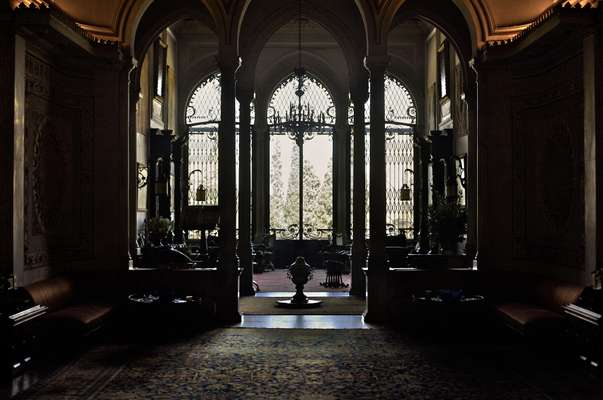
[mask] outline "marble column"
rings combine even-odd
[[[236,95],[240,105],[239,147],[239,231],[238,252],[242,273],[240,280],[240,294],[245,296],[254,295],[253,284],[252,256],[251,245],[251,210],[250,206],[251,186],[250,162],[251,142],[251,103],[253,99],[253,90],[238,87]]]
[[[365,150],[365,104],[368,99],[368,79],[357,81],[356,86],[351,88],[351,97],[353,102],[354,112],[353,138],[354,142],[353,153],[353,231],[352,254],[352,267],[351,286],[350,293],[359,296],[366,296],[366,290],[365,279],[363,270],[366,266],[366,259],[367,253],[365,236],[366,228],[366,205]]]
[[[387,289],[387,269],[385,257],[385,230],[386,220],[385,216],[386,198],[385,142],[385,120],[384,77],[389,60],[388,56],[372,56],[365,59],[365,64],[370,73],[370,205],[369,209],[370,221],[370,235],[368,259],[368,273],[367,282],[368,288],[366,320],[370,322],[383,322],[387,319],[386,308],[388,296]]]
[[[240,63],[234,48],[221,48],[218,62],[221,74],[221,119],[219,127],[218,143],[219,153],[218,201],[220,209],[219,239],[220,245],[218,272],[220,281],[218,296],[217,313],[220,320],[224,322],[236,322],[241,320],[238,311],[238,263],[236,253],[236,174],[235,167],[236,163],[235,144],[235,75]]]

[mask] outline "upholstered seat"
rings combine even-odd
[[[521,334],[528,335],[534,334],[538,332],[545,333],[547,329],[554,330],[558,329],[563,323],[563,318],[561,314],[552,311],[533,304],[511,303],[505,303],[496,306],[496,310],[502,317],[506,324]]]
[[[68,303],[74,295],[74,285],[73,281],[64,277],[56,277],[37,282],[27,286],[25,288],[31,296],[35,304],[43,305],[52,309],[57,309]]]
[[[108,317],[113,309],[112,306],[91,299],[95,294],[91,288],[84,289],[77,281],[68,277],[55,277],[31,284],[25,287],[31,296],[35,304],[43,305],[49,308],[46,318],[49,330],[54,330],[56,334],[71,333],[81,334],[89,332],[99,327]],[[73,332],[63,332],[67,329]]]
[[[505,323],[505,324],[521,334],[529,336],[546,335],[550,336],[559,334],[565,321],[562,312],[562,306],[574,302],[583,290],[583,286],[556,280],[539,278],[535,276],[523,275],[519,273],[511,273],[509,274],[497,274],[491,278],[499,283],[497,300],[494,301],[496,311]]]
[[[107,305],[87,304],[81,304],[77,305],[69,306],[60,309],[47,315],[47,318],[51,320],[69,320],[77,322],[85,326],[91,326],[97,324],[108,317],[112,310],[112,307]]]

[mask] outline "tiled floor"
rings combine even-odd
[[[287,277],[287,270],[283,269],[276,269],[278,270],[255,274],[253,278],[260,288],[260,292],[289,291],[294,291],[295,289],[293,284]],[[320,285],[320,282],[324,282],[326,279],[326,270],[322,269],[315,269],[313,272],[313,279],[305,285],[304,292],[348,292],[351,287],[337,289],[327,288]],[[351,280],[351,275],[349,274],[343,276],[343,282],[349,285]]]

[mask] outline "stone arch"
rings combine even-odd
[[[377,20],[377,11],[375,6],[374,1],[368,0],[355,0],[355,3],[358,10],[362,19],[365,33],[365,47],[368,52],[372,47],[372,43],[378,43],[377,36],[378,38]]]
[[[242,23],[241,30],[241,38],[250,38],[249,42],[244,39],[239,40],[241,57],[243,58],[243,65],[239,73],[239,78],[245,87],[252,87],[256,67],[261,51],[276,31],[297,16],[297,7],[291,7],[292,1],[284,1],[269,11],[269,15],[266,15],[267,9],[253,6],[253,1],[245,14],[245,19]],[[356,19],[360,22],[359,16],[352,13],[343,17],[337,14],[333,8],[323,2],[313,1],[306,1],[303,10],[304,16],[320,25],[331,35],[341,48],[347,64],[350,76],[356,76],[362,73],[363,47],[359,50],[357,45],[362,36],[357,30],[349,29],[343,21],[347,18]]]
[[[208,10],[203,8],[200,4],[198,0],[156,0],[146,11],[140,20],[134,33],[134,38],[132,50],[133,56],[136,60],[142,59],[148,48],[158,34],[172,24],[185,18],[191,18],[196,19],[207,26],[219,36],[217,25],[208,13]]]
[[[444,32],[466,30],[467,36],[466,43],[457,43],[459,54],[466,52],[470,59],[478,47],[480,38],[484,35],[480,35],[476,32],[482,32],[481,25],[475,18],[473,6],[465,4],[470,0],[454,0],[450,2],[446,2],[429,0],[390,0],[383,7],[379,20],[379,30],[383,43],[387,43],[387,36],[391,30],[395,25],[395,21],[401,9],[414,9],[424,14],[433,21],[432,23]],[[465,45],[469,49],[464,49]]]
[[[460,10],[453,4],[448,2],[446,7],[437,0],[406,0],[403,6],[398,8],[398,15],[393,21],[390,27],[390,31],[399,23],[409,18],[415,18],[428,23],[444,33],[457,53],[463,67],[463,74],[465,86],[464,91],[470,94],[474,89],[474,82],[470,79],[465,79],[471,76],[471,70],[469,64],[473,58],[475,49],[471,41],[471,35],[465,19]]]

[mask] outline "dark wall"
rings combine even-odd
[[[513,68],[513,89],[511,98],[513,183],[513,218],[512,222],[513,242],[513,260],[537,265],[544,270],[559,269],[582,270],[584,263],[584,108],[582,51],[560,57],[556,63],[533,68]]]
[[[80,63],[68,56],[62,59],[51,51],[39,50],[34,39],[30,39],[27,44],[25,67],[25,143],[24,266],[25,284],[64,271],[92,268],[116,268],[127,264],[127,164],[127,132],[123,122],[126,114],[122,111],[127,97],[123,92],[122,67],[105,62],[90,62]]]
[[[58,67],[46,57],[31,49],[26,53],[25,136],[25,203],[24,207],[25,239],[25,272],[31,272],[37,269],[48,269],[53,265],[92,259],[94,254],[94,200],[93,196],[94,174],[94,105],[93,82],[89,75],[68,71]]]
[[[528,51],[518,54],[511,61],[483,63],[479,71],[479,132],[478,155],[479,171],[478,208],[479,252],[480,266],[484,269],[514,269],[585,283],[585,255],[584,136],[584,76],[582,40],[574,40],[545,51],[536,44]]]

